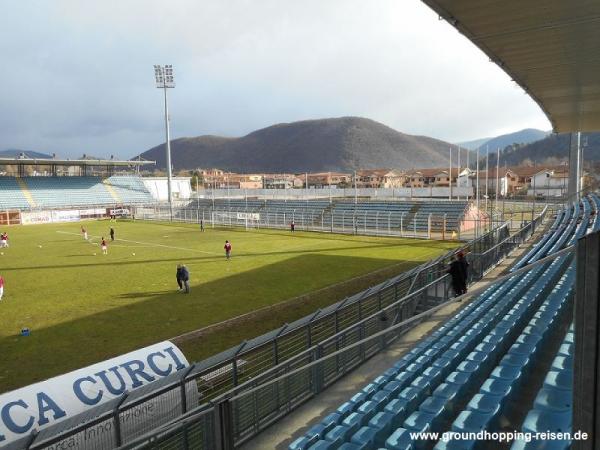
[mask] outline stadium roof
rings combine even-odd
[[[155,161],[131,160],[117,160],[109,159],[105,160],[99,159],[40,159],[16,157],[14,158],[0,158],[0,165],[23,165],[50,166],[54,165],[59,166],[74,166],[78,167],[85,166],[104,166],[123,167],[149,165],[156,165]]]
[[[490,59],[498,65],[537,102],[549,119],[555,132],[592,131],[600,130],[600,19],[600,2],[596,0],[535,0],[531,1],[515,0],[422,0],[481,49]]]

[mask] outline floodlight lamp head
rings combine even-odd
[[[174,88],[175,86],[173,71],[172,65],[167,65],[163,66],[159,65],[154,65],[155,79],[157,88]]]

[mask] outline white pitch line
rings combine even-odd
[[[151,247],[161,247],[171,249],[182,250],[202,253],[212,255],[220,255],[221,253],[212,252],[199,250],[195,249],[171,246],[163,244],[143,242],[118,238],[114,241],[130,242],[131,243],[143,245]],[[75,235],[79,236],[80,233],[69,232],[57,230],[56,232],[63,234]],[[98,238],[101,236],[97,236],[89,235],[92,237]]]

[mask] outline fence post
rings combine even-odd
[[[413,217],[413,223],[414,233],[414,237],[417,237],[417,223],[416,221],[417,215],[416,213]]]
[[[196,363],[192,363],[184,372],[181,377],[180,383],[181,391],[181,396],[182,414],[185,414],[187,411],[187,406],[186,383],[186,379],[190,372],[194,369]]]
[[[400,218],[400,236],[403,237],[403,224],[404,212],[402,212]]]
[[[308,322],[307,329],[308,333],[307,334],[307,348],[311,347],[313,343],[312,334],[312,323],[315,318],[321,313],[321,309],[319,309],[311,316]]]
[[[447,215],[445,212],[443,216],[442,233],[442,240],[445,240],[445,236],[447,224]]]
[[[287,329],[289,323],[285,323],[280,329],[275,336],[273,340],[273,366],[275,366],[279,364],[278,346],[278,339],[281,334]]]
[[[120,408],[129,395],[127,391],[121,396],[119,401],[113,410],[113,414],[112,415],[114,427],[115,439],[115,443],[118,447],[122,445],[121,427],[120,420]]]
[[[313,390],[314,394],[320,393],[323,387],[324,383],[324,372],[320,362],[313,366],[312,372],[313,380]],[[322,349],[321,345],[316,345],[318,346],[314,349],[312,361],[317,361],[321,358],[322,354]]]
[[[431,239],[431,219],[432,215],[430,212],[428,215],[428,222],[427,227],[428,239]]]
[[[231,365],[232,363],[232,368],[233,386],[237,386],[239,382],[237,362],[237,357],[240,351],[247,345],[247,341],[243,341],[240,345],[236,350],[233,355]]]
[[[228,399],[224,399],[215,405],[215,428],[214,432],[215,436],[215,450],[234,450],[233,437],[234,432],[233,427],[232,412],[231,401]]]

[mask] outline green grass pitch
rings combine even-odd
[[[208,229],[202,234],[197,225],[118,221],[92,221],[83,223],[91,238],[87,242],[81,237],[80,223],[8,227],[10,249],[0,249],[0,273],[5,279],[4,299],[0,304],[0,350],[3,363],[0,367],[0,393],[124,353],[128,351],[330,286],[335,286],[273,315],[217,333],[213,337],[184,343],[182,348],[190,360],[197,360],[300,317],[380,280],[441,254],[456,245],[446,242],[283,231],[274,230]],[[177,293],[175,273],[176,263],[186,263],[191,273],[191,294]],[[223,246],[226,239],[233,243],[232,261],[225,261]],[[103,255],[98,244],[102,234],[109,241],[108,255]],[[378,276],[360,278],[358,282],[347,281],[378,270]],[[116,240],[111,243],[108,234],[111,225],[116,229]],[[23,326],[31,329],[31,336],[19,335]]]

